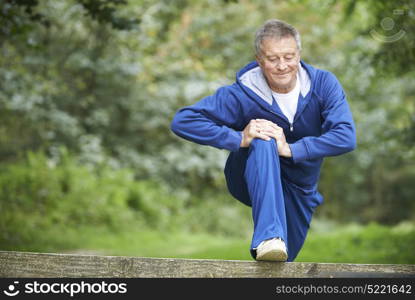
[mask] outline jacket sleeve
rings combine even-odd
[[[356,140],[355,127],[352,116],[344,91],[336,77],[331,72],[326,72],[322,82],[321,102],[322,135],[318,136],[311,136],[305,137],[290,145],[293,159],[295,163],[307,160],[317,159],[327,156],[336,156],[356,149]]]
[[[239,123],[241,118],[239,118],[240,106],[239,102],[235,94],[231,90],[231,86],[226,86],[218,89],[215,94],[205,97],[195,104],[178,110],[173,119],[171,125],[171,130],[177,135],[187,140],[195,142],[204,145],[209,145],[221,149],[226,149],[230,151],[237,151],[240,147],[242,137],[241,132],[235,130],[240,127]]]

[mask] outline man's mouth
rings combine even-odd
[[[285,73],[281,74],[274,74],[274,76],[281,77],[287,77],[285,76],[289,75],[289,73]]]

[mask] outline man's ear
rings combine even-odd
[[[258,64],[261,65],[263,61],[262,62],[262,58],[258,55],[255,55],[255,58]]]
[[[301,60],[301,52],[302,51],[298,50],[298,60],[299,64]]]

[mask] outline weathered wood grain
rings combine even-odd
[[[109,278],[196,278],[213,277],[220,278],[249,278],[288,277],[292,278],[315,277],[415,277],[415,265],[369,264],[310,263],[293,262],[285,263],[226,260],[152,258],[63,254],[37,253],[6,251],[0,251],[0,277],[28,277],[43,278],[92,277]]]

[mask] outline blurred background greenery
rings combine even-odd
[[[278,18],[293,24],[302,34],[302,58],[310,64],[334,72],[344,86],[356,122],[358,139],[358,149],[344,156],[325,159],[319,188],[326,200],[315,214],[306,243],[297,261],[374,263],[415,263],[415,70],[415,2],[411,0],[381,1],[292,0],[288,1],[252,0],[107,0],[0,0],[0,250],[89,253],[159,257],[251,259],[248,251],[252,230],[250,210],[232,198],[227,192],[222,169],[228,152],[183,141],[170,132],[169,125],[176,110],[214,92],[216,88],[234,81],[236,71],[253,59],[253,34],[266,19]]]

